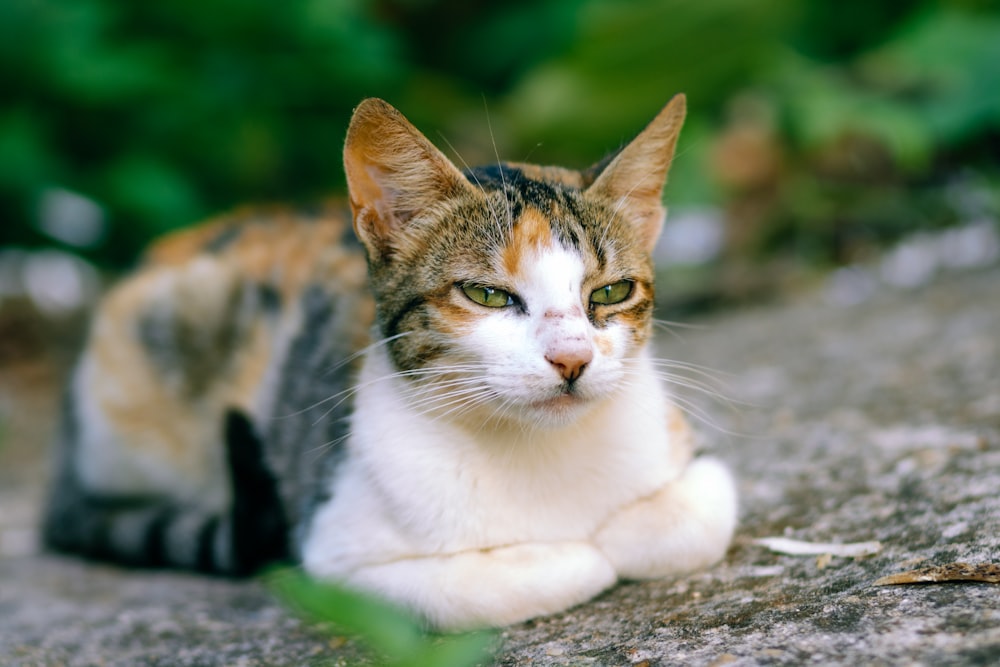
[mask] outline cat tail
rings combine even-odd
[[[212,513],[194,505],[163,496],[103,495],[84,488],[72,462],[72,419],[66,419],[61,433],[52,493],[43,519],[42,538],[46,546],[54,550],[139,567],[175,567],[231,576],[248,576],[266,563],[288,558],[288,528],[274,477],[264,464],[262,444],[248,418],[240,412],[230,410],[225,417],[225,444],[233,501],[228,512]]]

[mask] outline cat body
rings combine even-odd
[[[45,535],[52,547],[143,565],[176,565],[220,572],[244,573],[273,558],[291,555],[311,574],[377,593],[417,612],[435,627],[452,629],[505,624],[557,611],[586,600],[621,578],[659,577],[705,567],[723,556],[736,522],[735,490],[726,468],[712,458],[693,458],[686,422],[668,397],[650,352],[654,275],[650,254],[662,223],[661,192],[683,118],[685,101],[679,96],[623,151],[585,172],[507,163],[460,172],[395,110],[380,100],[366,100],[355,112],[344,148],[351,213],[329,208],[300,214],[251,211],[170,236],[153,247],[144,266],[105,298],[70,387]]]

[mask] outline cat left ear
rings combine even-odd
[[[586,191],[613,203],[627,219],[634,221],[649,251],[653,248],[661,230],[666,212],[662,202],[662,193],[686,113],[686,97],[682,94],[676,94],[671,100],[638,136],[614,156],[609,162],[596,164],[592,171],[599,171],[593,183]]]
[[[392,106],[380,99],[370,98],[361,102],[354,112],[345,140],[344,161],[355,231],[374,261],[385,257],[406,244],[406,227],[413,218],[472,187],[456,167]]]

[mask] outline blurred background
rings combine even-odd
[[[690,111],[665,196],[671,212],[658,250],[660,317],[687,320],[724,308],[807,294],[845,312],[882,290],[909,290],[919,300],[922,287],[948,272],[973,271],[1000,262],[1000,2],[983,0],[0,0],[0,504],[0,557],[33,553],[44,466],[62,380],[91,306],[105,284],[128,269],[151,237],[247,202],[311,200],[343,192],[341,149],[350,111],[364,96],[383,96],[460,165],[504,159],[586,167],[632,138],[677,91],[687,93]]]
[[[111,0],[1,0],[0,22],[0,352],[16,330],[29,346],[34,336],[18,309],[30,308],[56,320],[84,312],[106,278],[127,268],[150,237],[244,202],[312,199],[343,191],[341,144],[351,109],[363,96],[384,96],[459,164],[507,159],[585,167],[633,136],[675,92],[687,92],[690,112],[666,195],[671,213],[658,256],[665,284],[660,293],[665,314],[686,314],[724,304],[764,298],[822,279],[833,303],[860,302],[879,283],[915,288],[941,271],[996,262],[1000,174],[1000,6],[986,0],[770,0],[502,0],[173,0],[164,3]]]

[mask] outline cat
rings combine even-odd
[[[311,575],[384,597],[419,614],[432,629],[453,630],[510,624],[579,605],[622,579],[663,577],[707,567],[723,557],[736,525],[737,505],[734,479],[718,459],[694,456],[688,425],[663,386],[651,348],[654,270],[651,254],[665,216],[661,194],[687,107],[679,94],[624,148],[585,171],[506,162],[461,171],[387,102],[368,98],[355,109],[343,148],[350,207],[332,201],[310,210],[245,209],[155,242],[136,272],[109,291],[95,312],[88,340],[69,383],[42,536],[50,548],[137,566],[170,566],[244,575],[275,559],[293,558]]]

